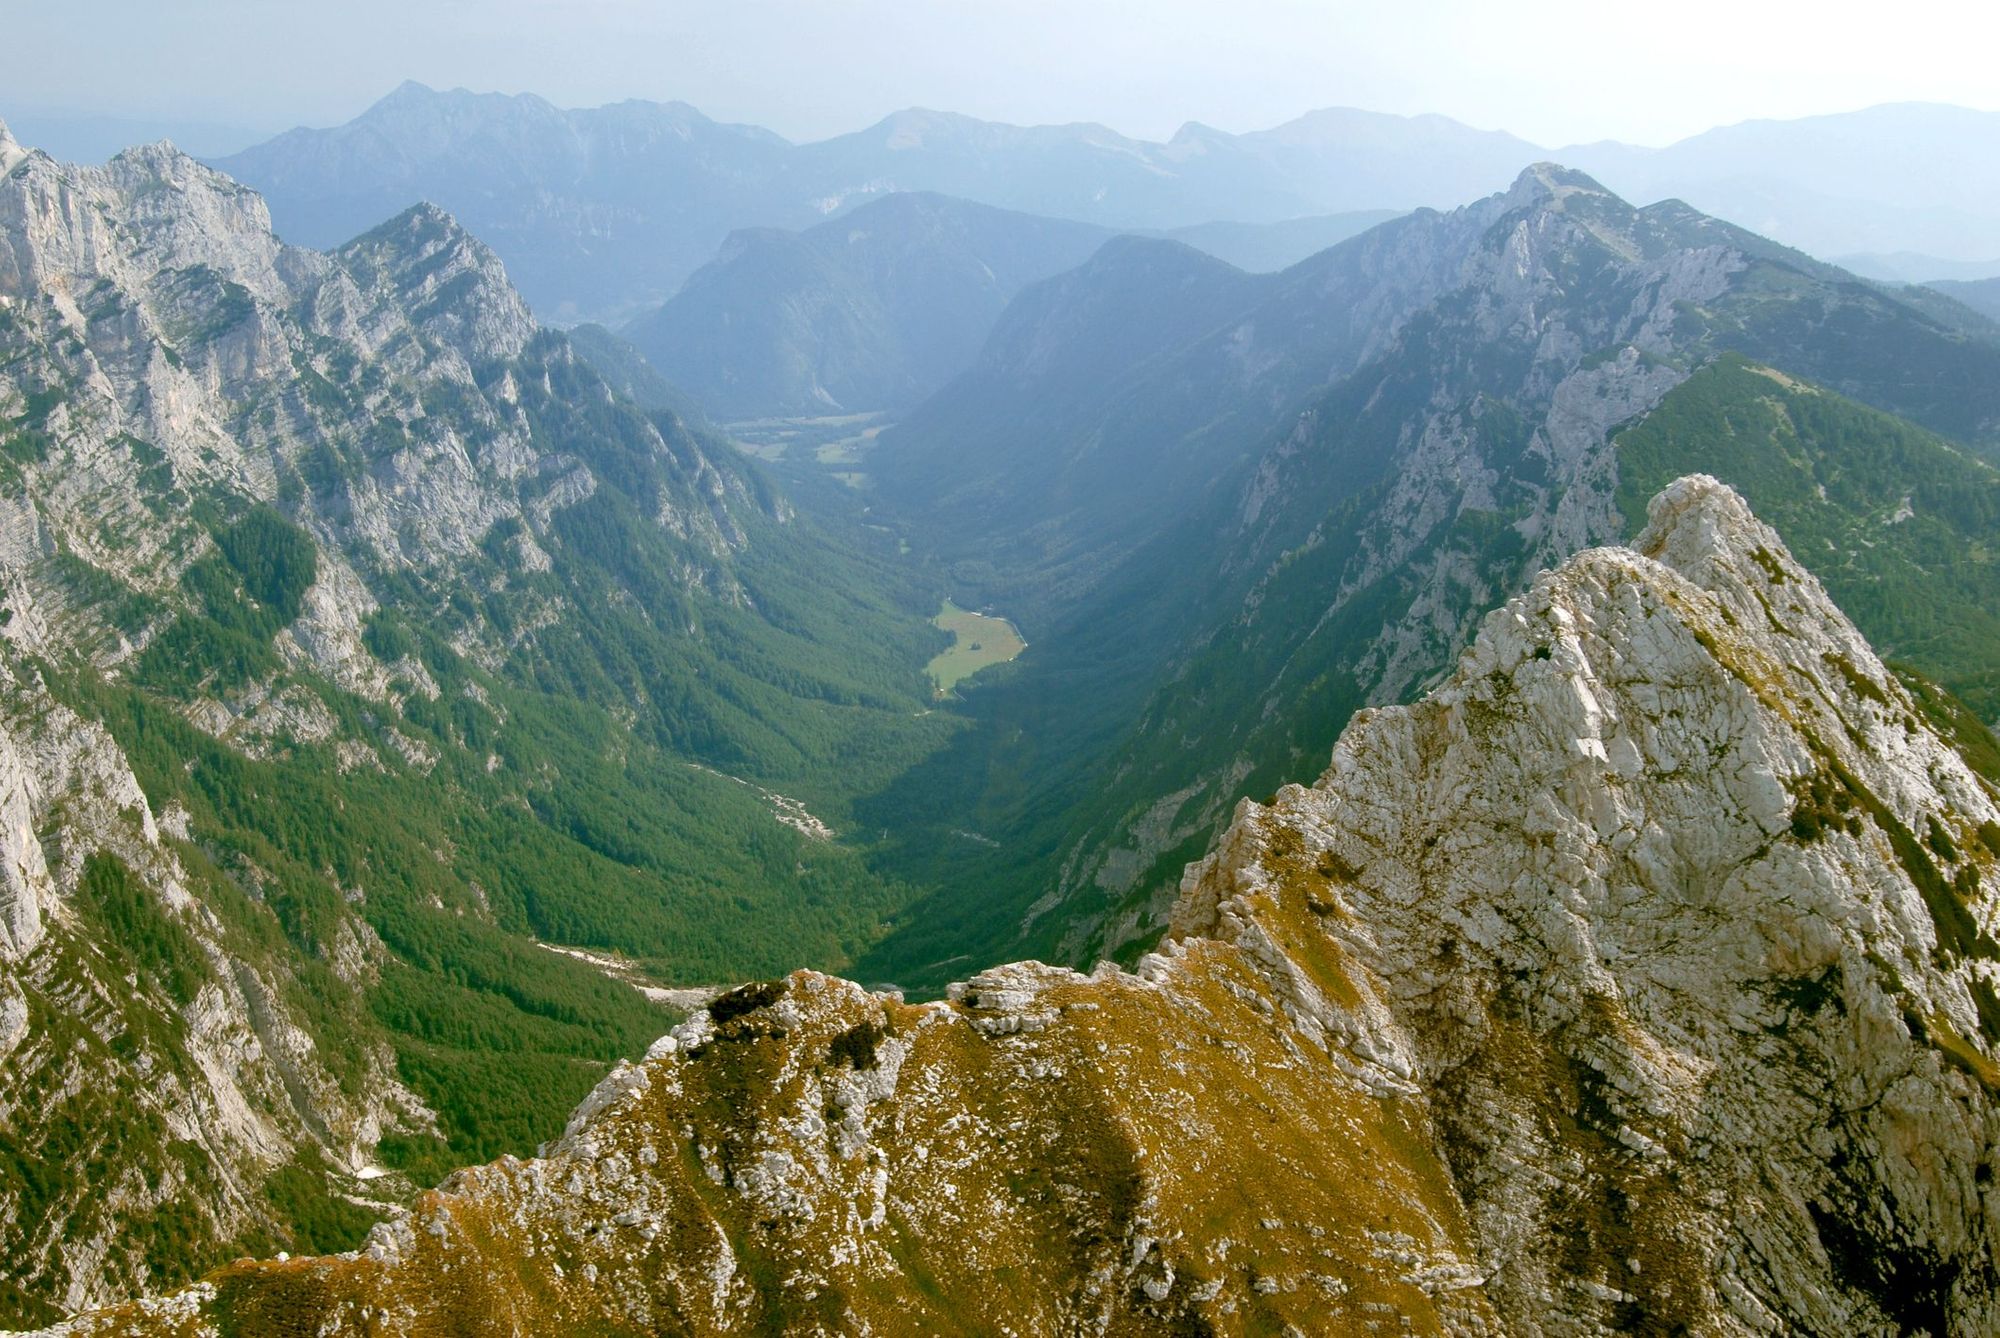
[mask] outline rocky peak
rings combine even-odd
[[[210,1332],[206,1325],[357,1333],[383,1309],[443,1327],[586,1328],[605,1321],[728,1333],[835,1312],[842,1328],[947,1328],[967,1313],[1034,1333],[1175,1326],[1353,1332],[1393,1320],[1406,1332],[1992,1332],[2000,1314],[1992,1166],[2000,1150],[1992,879],[2000,874],[2000,808],[1803,570],[1726,487],[1693,477],[1663,492],[1637,548],[1583,552],[1489,617],[1449,680],[1420,704],[1358,713],[1318,783],[1244,805],[1211,856],[1189,870],[1170,940],[1129,973],[1105,966],[1088,976],[1027,962],[982,972],[933,1005],[913,1006],[808,972],[729,993],[599,1087],[545,1158],[467,1171],[349,1257],[234,1266],[182,1298],[82,1321],[73,1332]]]
[[[4,120],[0,120],[0,176],[10,172],[27,157],[27,150],[15,140]]]
[[[481,246],[449,212],[428,201],[423,200],[341,249],[395,267],[414,267],[436,255]]]
[[[364,287],[379,286],[410,312],[420,326],[474,364],[518,356],[534,333],[536,324],[497,256],[440,207],[423,201],[333,253]]]
[[[440,95],[438,91],[418,80],[406,79],[372,105],[371,109],[424,103],[436,100]]]
[[[406,151],[445,155],[467,130],[517,135],[524,132],[544,132],[562,127],[566,114],[534,94],[476,93],[461,87],[441,91],[415,81],[406,81],[372,105],[353,122],[331,133],[358,141],[385,134],[401,140]]]
[[[1708,475],[1692,475],[1677,482],[1653,498],[1648,507],[1648,525],[1634,543],[1635,549],[1668,565],[1705,588],[1715,592],[1748,590],[1744,582],[1760,577],[1759,589],[1785,577],[1774,571],[1768,555],[1781,548],[1775,532],[1756,518],[1738,492]]]
[[[1992,1195],[1982,1179],[2000,1134],[1993,1011],[1996,839],[1994,800],[1817,585],[1727,487],[1695,477],[1662,492],[1636,548],[1584,552],[1489,618],[1451,679],[1420,705],[1361,714],[1319,784],[1246,809],[1216,855],[1191,878],[1175,924],[1183,935],[1212,932],[1269,956],[1271,927],[1289,904],[1358,964],[1360,1006],[1331,1009],[1384,1083],[1408,1079],[1425,1088],[1475,1232],[1523,1251],[1491,1262],[1490,1288],[1520,1320],[1573,1308],[1617,1328],[1617,1312],[1727,1321],[1721,1330],[1984,1332],[1995,1318]],[[1569,1260],[1536,1259],[1530,1241],[1577,1240]],[[1296,883],[1302,866],[1328,873],[1324,888]],[[1301,983],[1297,1008],[1313,1015],[1320,997]],[[1690,1173],[1717,1201],[1674,1186]],[[1913,1146],[1957,1148],[1938,1158],[1908,1156]]]
[[[1618,198],[1586,174],[1552,161],[1542,161],[1530,165],[1519,174],[1507,193],[1508,198],[1528,202],[1545,202],[1558,206],[1570,197],[1578,195],[1602,197],[1613,199]]]
[[[1541,239],[1559,272],[1574,253],[1577,242],[1600,246],[1624,265],[1657,262],[1676,249],[1698,248],[1726,239],[1714,236],[1695,238],[1684,229],[1677,230],[1638,209],[1585,174],[1551,162],[1539,162],[1524,170],[1505,194],[1495,198],[1497,218],[1512,220],[1516,236]],[[1564,274],[1569,281],[1575,278],[1573,269]]]
[[[103,168],[105,183],[118,195],[118,216],[172,267],[205,265],[245,285],[262,300],[280,305],[289,298],[292,279],[281,276],[283,245],[273,233],[270,215],[263,199],[255,192],[164,141],[128,149],[113,157]]]
[[[260,196],[163,141],[126,150],[101,167],[66,166],[38,153],[27,157],[38,165],[0,180],[0,289],[53,291],[66,302],[72,292],[106,280],[136,294],[162,274],[200,271],[241,287],[269,305],[285,304],[300,273],[313,267],[298,253],[290,253],[272,233],[269,215]]]

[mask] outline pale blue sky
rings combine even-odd
[[[1588,0],[1373,0],[553,0],[0,0],[0,117],[13,108],[64,108],[138,118],[213,121],[265,131],[345,120],[407,77],[442,87],[538,92],[564,105],[593,105],[626,97],[687,100],[718,118],[757,122],[799,140],[858,128],[901,106],[924,105],[1017,122],[1098,120],[1130,134],[1159,139],[1190,118],[1233,130],[1261,129],[1318,106],[1349,105],[1396,112],[1436,111],[1553,146],[1604,137],[1653,144],[1740,119],[1848,110],[1884,101],[1929,100],[2000,110],[2000,7],[1986,0],[1899,0],[1895,3],[1681,0],[1669,5]]]

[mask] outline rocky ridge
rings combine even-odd
[[[978,1321],[1034,1332],[1298,1331],[1552,1334],[1615,1331],[1988,1334],[2000,1321],[2000,1075],[1993,878],[2000,875],[2000,805],[1773,533],[1715,480],[1694,476],[1662,492],[1634,546],[1579,553],[1487,618],[1450,677],[1418,704],[1358,713],[1319,782],[1242,806],[1214,852],[1186,873],[1167,942],[1130,971],[1001,966],[920,1007],[807,972],[727,994],[601,1085],[544,1157],[463,1172],[351,1256],[232,1265],[191,1291],[77,1320],[61,1333],[523,1331],[931,1331]]]

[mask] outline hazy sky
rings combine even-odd
[[[2000,110],[2000,6],[1989,0],[1820,1],[1678,0],[1671,4],[1607,0],[767,0],[0,0],[0,112],[63,109],[153,120],[205,120],[267,130],[344,121],[407,77],[441,87],[538,92],[563,105],[592,105],[628,97],[687,100],[717,118],[757,122],[799,140],[858,128],[901,106],[924,105],[1017,122],[1097,120],[1131,134],[1160,139],[1189,118],[1232,130],[1261,129],[1318,106],[1349,105],[1402,113],[1436,111],[1553,146],[1605,137],[1656,144],[1739,119],[1847,110],[1884,101],[1932,100]]]

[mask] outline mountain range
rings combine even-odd
[[[1838,260],[1853,253],[1912,252],[1940,259],[1945,266],[1898,276],[1915,281],[1952,277],[1950,262],[1979,262],[1986,277],[1995,273],[1994,219],[2000,216],[2000,179],[1976,167],[2000,155],[2000,114],[1940,104],[1885,104],[1862,111],[1785,120],[1760,120],[1714,129],[1656,150],[1607,143],[1560,149],[1561,160],[1594,175],[1628,198],[1643,201],[1676,198],[1823,258]]]
[[[1025,285],[1073,269],[1117,234],[1110,229],[998,209],[940,195],[897,193],[881,197],[801,233],[765,228],[740,231],[661,308],[626,325],[623,334],[661,374],[720,419],[734,420],[910,409],[972,365],[1006,305]],[[1310,217],[1283,224],[1211,224],[1161,233],[1251,269],[1280,270],[1395,215],[1379,212]]]
[[[1987,1332],[1996,1314],[1991,1164],[2000,1156],[2000,789],[2000,326],[1941,289],[1875,284],[1676,200],[1638,208],[1575,168],[1535,162],[1471,204],[1402,213],[1276,272],[1250,273],[1180,240],[889,189],[798,232],[741,232],[674,317],[695,395],[606,328],[539,324],[499,255],[438,204],[394,202],[393,135],[298,140],[293,164],[382,173],[384,210],[320,250],[281,241],[258,193],[162,144],[69,168],[0,134],[0,1244],[0,1315],[75,1332],[963,1330],[1281,1330],[1331,1317],[1425,1331]],[[848,394],[909,404],[844,473],[764,466],[706,424],[733,375],[768,403],[833,378],[843,348],[900,373]],[[951,170],[1089,161],[1094,131],[1017,132],[915,118],[891,150]],[[705,180],[743,143],[790,162],[775,137],[629,107],[584,127]],[[576,149],[532,104],[405,92],[407,117],[478,178],[466,137],[497,115],[560,162]],[[941,693],[925,674],[947,600],[1017,621],[1027,652]],[[1331,118],[1203,155],[1296,175],[1379,123]],[[578,256],[554,206],[512,239],[558,273]]]
[[[1347,109],[1320,110],[1270,130],[1237,135],[1190,123],[1165,143],[1136,140],[1096,125],[1013,127],[925,109],[899,112],[864,130],[801,146],[754,127],[715,123],[685,104],[632,102],[569,112],[534,96],[443,92],[408,83],[343,127],[294,130],[217,163],[268,198],[281,233],[297,243],[330,247],[420,199],[443,205],[496,248],[538,313],[555,322],[627,320],[665,301],[740,227],[806,228],[887,192],[933,192],[1018,211],[1124,230],[1184,228],[1214,222],[1265,223],[1358,211],[1455,207],[1496,190],[1551,150],[1435,116],[1399,117]],[[1822,256],[1911,250],[1949,261],[1990,261],[2000,203],[1985,176],[1964,166],[1992,160],[2000,141],[2000,114],[1901,104],[1837,116],[1731,126],[1657,150],[1613,144],[1578,146],[1554,154],[1641,202],[1673,195]]]

